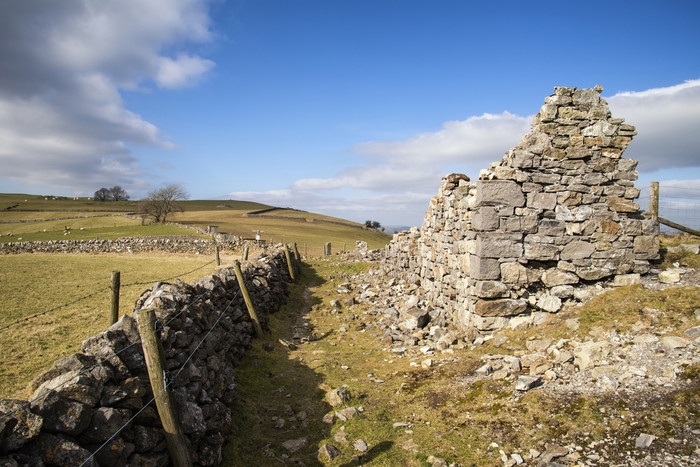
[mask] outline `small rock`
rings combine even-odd
[[[340,443],[345,444],[349,444],[348,434],[344,431],[338,431],[334,436],[334,440]]]
[[[425,369],[429,368],[433,366],[433,360],[431,359],[424,359],[421,363],[421,367]]]
[[[660,339],[662,344],[667,351],[671,351],[680,348],[684,348],[690,345],[690,341],[681,337],[675,336],[665,336]]]
[[[363,453],[367,451],[368,447],[365,441],[361,439],[357,439],[353,444],[353,447],[358,451]]]
[[[538,376],[521,375],[517,378],[515,389],[518,391],[527,391],[539,386],[543,383],[542,377]]]
[[[292,453],[297,451],[307,444],[307,438],[301,438],[285,441],[282,445],[285,449]]]
[[[482,376],[487,376],[493,373],[493,367],[489,364],[487,363],[481,367],[476,370],[475,373]]]
[[[331,406],[335,407],[336,406],[342,405],[346,403],[350,400],[350,395],[346,388],[340,388],[332,390],[327,393],[326,397]]]
[[[695,326],[697,327],[690,328],[685,331],[684,334],[692,339],[697,339],[700,335],[700,326]]]
[[[601,389],[606,392],[614,392],[619,388],[619,383],[616,378],[608,375],[602,375],[598,377],[597,386]]]
[[[322,419],[322,421],[323,423],[332,424],[335,416],[334,413],[326,413]]]
[[[667,270],[658,274],[658,281],[661,283],[675,283],[680,282],[680,273],[677,271]]]
[[[648,434],[642,434],[636,439],[635,446],[637,448],[646,448],[650,446],[657,438],[656,436]]]
[[[326,443],[319,449],[318,454],[319,457],[329,460],[333,460],[334,459],[342,454],[340,450],[332,444]]]

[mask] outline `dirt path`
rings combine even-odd
[[[508,371],[504,368],[490,374],[483,366],[495,365],[504,354],[524,356],[543,339],[562,335],[562,326],[541,326],[521,335],[507,334],[478,346],[457,343],[442,350],[422,346],[396,347],[385,339],[383,294],[365,301],[367,264],[322,260],[304,266],[300,283],[291,286],[288,305],[270,319],[271,333],[257,340],[237,373],[238,391],[234,423],[224,465],[436,465],[536,465],[553,461],[567,465],[700,465],[700,373],[698,365],[689,364],[678,377],[683,385],[665,390],[654,404],[635,405],[635,399],[620,392],[585,391],[565,394],[547,390],[547,385],[528,391],[515,390],[516,379],[528,370]],[[330,404],[327,394],[343,387],[350,397],[335,407]],[[635,445],[641,434],[649,435],[652,445],[641,448]],[[595,389],[596,379],[580,383]],[[696,319],[686,306],[687,321]]]

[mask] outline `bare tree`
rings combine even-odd
[[[111,199],[115,201],[125,201],[129,200],[130,197],[127,193],[122,187],[118,186],[113,186],[109,191],[111,195]]]
[[[174,183],[169,185],[159,188],[148,193],[147,197],[140,201],[140,213],[151,216],[157,222],[165,223],[168,215],[174,212],[179,212],[183,210],[177,201],[189,199],[189,195],[182,185]]]

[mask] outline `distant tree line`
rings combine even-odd
[[[111,188],[101,188],[94,193],[94,199],[98,201],[126,201],[130,199],[130,197],[127,193],[121,186],[115,186]]]
[[[374,229],[378,230],[381,229],[383,230],[380,223],[378,221],[366,220],[365,223],[365,228],[368,229]]]

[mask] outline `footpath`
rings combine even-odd
[[[423,300],[418,287],[382,275],[371,263],[335,257],[310,262],[303,267],[301,282],[293,285],[287,305],[270,319],[270,333],[256,341],[236,373],[237,397],[232,413],[237,414],[224,458],[224,465],[282,465],[412,465],[416,466],[517,465],[700,465],[700,302],[698,270],[680,267],[662,273],[675,278],[670,285],[647,278],[643,284],[616,288],[594,287],[584,305],[553,314],[532,324],[483,336],[460,333],[430,319],[432,310]]]

